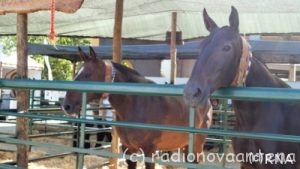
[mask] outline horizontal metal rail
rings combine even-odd
[[[52,149],[56,149],[63,152],[75,152],[79,153],[84,154],[96,155],[104,157],[113,157],[121,159],[127,158],[125,159],[130,159],[133,158],[129,155],[120,154],[111,152],[106,150],[102,150],[84,149],[80,148],[70,147],[63,145],[49,143],[45,144],[40,142],[29,141],[25,140],[19,140],[12,138],[6,138],[0,137],[0,142],[6,142],[12,144],[21,144],[48,148]],[[212,166],[204,164],[198,164],[179,162],[174,162],[170,161],[167,162],[160,159],[152,159],[148,157],[140,157],[136,156],[135,158],[140,161],[150,162],[154,162],[159,164],[177,166],[183,166],[191,168],[195,168],[216,169],[223,169],[223,167]]]
[[[27,80],[16,80],[0,79],[0,88],[19,88],[34,89],[57,90],[77,91],[94,92],[100,92],[123,94],[146,95],[169,95],[182,96],[183,92],[183,85],[172,85],[152,84],[130,83],[115,83],[99,82],[65,81]],[[284,88],[274,88],[252,87],[245,88],[232,88],[220,89],[214,92],[212,95],[213,98],[229,98],[235,100],[269,101],[300,101],[300,89]]]
[[[147,84],[125,83],[86,82],[60,81],[45,81],[23,80],[14,80],[0,79],[0,88],[16,88],[33,89],[56,90],[62,90],[84,92],[91,92],[121,94],[165,96],[165,95],[176,96],[182,96],[183,92],[183,85],[169,85]],[[279,134],[239,132],[235,131],[222,130],[187,127],[183,127],[164,125],[125,122],[115,121],[91,120],[80,118],[65,117],[59,116],[44,115],[25,113],[15,113],[14,116],[23,117],[44,119],[53,120],[59,120],[83,123],[102,124],[120,127],[136,128],[174,131],[190,133],[198,133],[218,135],[228,137],[235,137],[244,138],[274,140],[300,143],[300,136],[295,136]],[[285,102],[287,101],[300,102],[300,89],[282,88],[227,88],[218,90],[212,94],[212,97],[219,98],[239,100],[260,101],[280,101]],[[44,143],[34,143],[24,140],[19,140],[11,138],[0,138],[0,141],[16,144],[23,144],[47,147],[52,146]],[[65,147],[58,147],[62,150],[86,154],[85,149]],[[110,152],[105,152],[103,156],[118,157],[120,158],[121,154],[114,154]],[[12,112],[1,111],[0,115],[12,115]],[[191,164],[186,164],[187,167],[193,168],[197,165]],[[172,165],[181,165],[177,163],[172,163]],[[89,154],[94,154],[89,149]],[[161,162],[156,160],[154,161],[159,163]],[[208,166],[208,168],[212,168],[212,166]]]
[[[218,135],[230,137],[248,138],[255,139],[275,140],[282,141],[295,142],[299,142],[300,144],[300,136],[296,136],[280,134],[260,133],[241,132],[235,131],[222,130],[212,129],[198,128],[184,127],[165,125],[154,124],[142,123],[124,122],[120,121],[111,121],[97,120],[93,120],[78,118],[60,116],[42,115],[33,114],[25,113],[19,113],[13,115],[20,117],[34,118],[38,118],[50,120],[50,119],[55,120],[61,120],[81,123],[102,124],[115,126],[119,127],[138,128],[146,129],[161,130],[165,130],[182,132],[191,133],[198,133]],[[0,114],[7,115],[11,115],[11,113],[9,112],[0,112]]]
[[[15,166],[3,164],[0,164],[0,169],[23,169],[23,168]]]
[[[29,162],[34,162],[43,160],[47,159],[60,157],[73,154],[74,153],[60,153],[62,154],[48,155],[41,157],[37,157],[29,159]],[[5,162],[4,164],[11,165],[16,165],[17,163],[17,161],[7,161],[9,162]],[[0,167],[1,169],[1,164]]]

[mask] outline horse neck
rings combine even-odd
[[[242,129],[251,130],[255,125],[259,119],[263,119],[265,118],[265,114],[260,111],[263,106],[262,105],[266,103],[264,102],[252,102],[247,101],[233,100],[233,107],[237,118],[236,119],[236,128],[238,129]],[[246,79],[246,86],[249,87],[269,87],[288,88],[289,86],[281,80],[275,76],[270,73],[270,72],[265,65],[254,57],[252,57],[252,59],[251,66]]]
[[[112,106],[116,111],[116,116],[117,120],[126,120],[128,115],[126,114],[129,113],[131,112],[129,111],[128,111],[132,105],[133,103],[134,105],[133,101],[136,96],[135,95],[117,94],[110,94],[109,99],[110,102]],[[116,72],[115,77],[113,83],[140,83],[130,80],[124,80],[128,78],[124,78],[122,72],[119,72],[117,69]]]
[[[262,63],[254,57],[252,59],[252,63],[247,77],[246,80],[246,86],[249,87],[283,87],[283,88],[288,87],[290,87],[281,80],[275,76],[271,74],[271,73],[263,63]]]
[[[117,112],[117,116],[119,115],[120,118],[124,120],[126,117],[127,110],[131,107],[134,103],[133,103],[137,96],[135,95],[115,94],[111,94],[109,100],[112,106]],[[115,77],[113,81],[115,83],[140,83],[153,83],[153,82],[147,79],[146,79],[142,76],[138,75],[134,73],[129,70],[124,69],[124,71],[120,66],[119,68],[115,68]],[[122,114],[119,114],[117,110],[122,111]]]
[[[126,95],[116,94],[110,94],[109,97],[109,101],[112,106],[116,111],[118,117],[118,114],[119,110],[122,110],[122,107],[124,111],[124,105],[126,105],[128,100]],[[124,82],[119,79],[122,79],[118,76],[121,74],[116,72],[115,76],[112,82],[115,83],[122,82]]]

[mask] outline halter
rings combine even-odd
[[[240,86],[245,86],[245,82],[249,71],[251,66],[251,60],[252,56],[251,47],[250,45],[244,37],[241,37],[242,41],[242,53],[241,57],[238,71],[232,83],[231,82],[231,86],[242,87]]]
[[[116,74],[116,72],[115,68],[114,68],[112,63],[110,62],[112,61],[104,61],[105,65],[105,82],[114,82]]]

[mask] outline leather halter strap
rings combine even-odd
[[[231,82],[231,86],[240,87],[245,85],[245,83],[249,70],[251,66],[251,60],[252,56],[251,47],[250,45],[244,37],[241,37],[242,41],[242,55],[241,55],[239,67],[236,75],[232,83]]]
[[[112,61],[104,61],[105,65],[105,82],[114,82],[115,77],[116,73],[114,68],[111,62]]]

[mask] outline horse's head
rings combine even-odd
[[[184,95],[185,99],[190,105],[195,106],[199,106],[203,105],[208,98],[212,92],[221,87],[226,87],[230,86],[234,79],[237,73],[239,67],[241,52],[242,54],[242,40],[239,34],[239,28],[238,30],[239,22],[238,13],[236,9],[232,6],[231,13],[229,19],[229,26],[218,27],[216,23],[210,18],[205,9],[204,8],[203,14],[204,22],[207,29],[210,33],[202,42],[200,48],[200,52],[189,79],[184,89]]]
[[[92,47],[90,47],[90,52],[91,53],[87,54],[82,51],[80,47],[79,48],[79,54],[81,58],[84,62],[82,66],[75,76],[74,81],[105,81],[106,75],[107,71],[107,67],[104,61],[96,58],[96,55]],[[68,91],[65,96],[63,103],[62,108],[64,112],[70,115],[75,115],[79,114],[81,110],[82,94],[81,92],[69,91]],[[88,93],[87,96],[87,102],[90,102],[94,100],[98,100],[101,98],[102,94],[96,93]]]

